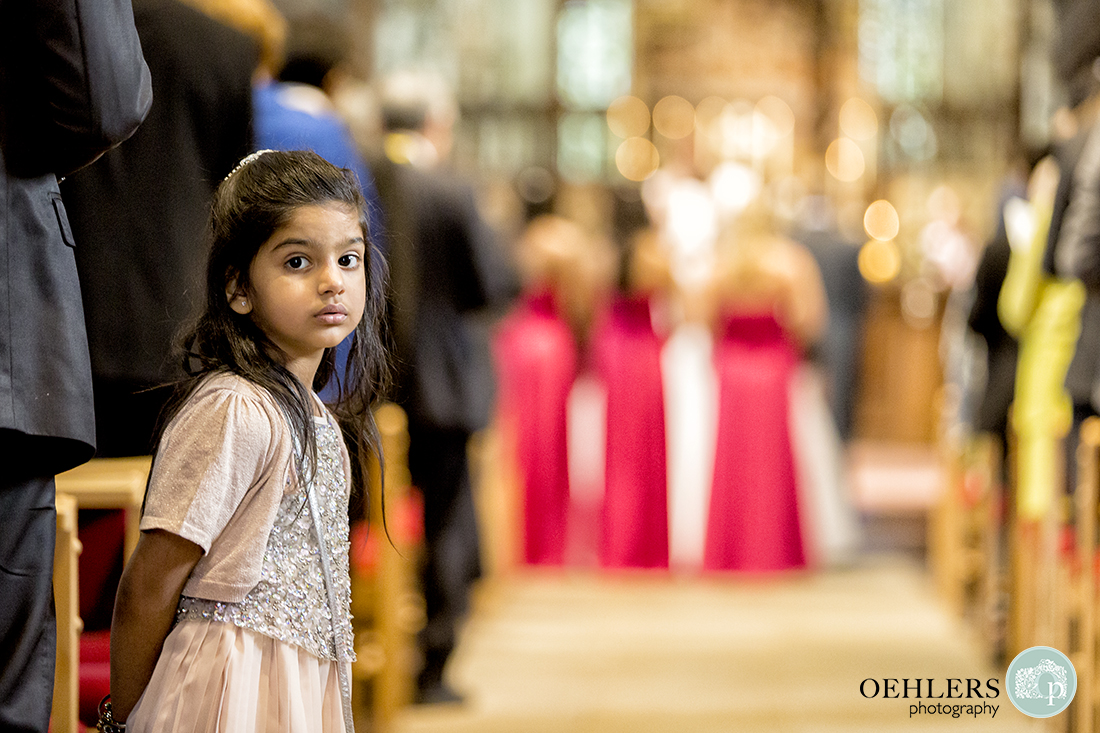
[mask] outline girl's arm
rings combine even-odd
[[[164,641],[170,631],[183,587],[204,552],[199,545],[169,532],[155,530],[143,533],[122,574],[115,603],[111,630],[110,653],[110,685],[113,711],[117,720],[125,721],[149,682]]]

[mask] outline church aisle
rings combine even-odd
[[[397,720],[394,733],[714,733],[729,731],[993,731],[1004,732],[1050,730],[1050,725],[1024,717],[1008,701],[1003,682],[1004,670],[989,665],[966,625],[950,617],[937,602],[925,571],[911,560],[871,559],[847,570],[764,579],[693,579],[643,574],[618,575],[530,573],[491,582],[479,589],[473,614],[449,670],[454,687],[467,693],[466,705],[409,707]],[[888,679],[921,678],[923,699],[902,699],[864,698],[859,689],[864,679]],[[978,679],[985,695],[992,695],[985,683],[992,677],[1000,695],[983,699],[927,699],[946,692],[949,679]],[[981,715],[910,714],[911,704],[988,706]]]

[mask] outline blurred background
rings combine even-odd
[[[864,679],[999,679],[1001,695],[962,701],[1000,707],[948,721],[968,729],[1092,728],[1094,724],[1096,463],[1094,303],[1100,247],[1100,139],[1090,145],[1100,81],[1100,7],[1087,0],[273,0],[182,0],[254,41],[252,147],[310,147],[357,172],[371,199],[373,237],[391,263],[390,326],[398,365],[396,410],[378,413],[387,442],[387,539],[376,510],[353,538],[356,617],[361,629],[356,698],[362,729],[392,731],[768,731],[941,729],[943,716],[910,713],[909,702],[866,695]],[[1072,653],[1081,684],[1070,712],[1043,722],[1024,717],[1007,700],[1004,668],[1018,651],[1042,643]],[[335,120],[341,151],[326,153],[286,111]]]

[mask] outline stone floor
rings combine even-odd
[[[938,603],[925,570],[908,556],[872,555],[846,569],[765,579],[669,577],[663,574],[527,573],[486,583],[479,590],[474,611],[449,670],[451,682],[468,696],[464,706],[413,706],[400,715],[392,733],[706,733],[724,731],[999,731],[1054,731],[1066,721],[1036,721],[1022,715],[1009,703],[1003,685],[1004,669],[995,668],[967,625],[951,617]],[[948,678],[982,680],[997,679],[998,697],[951,700],[955,704],[995,706],[996,715],[909,714],[911,705],[945,700],[865,698],[860,692],[861,681],[868,679],[932,679],[934,695],[946,689]]]

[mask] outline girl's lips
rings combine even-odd
[[[316,314],[315,318],[325,324],[334,325],[343,323],[347,318],[347,312],[345,307],[341,305],[331,305],[324,308]]]

